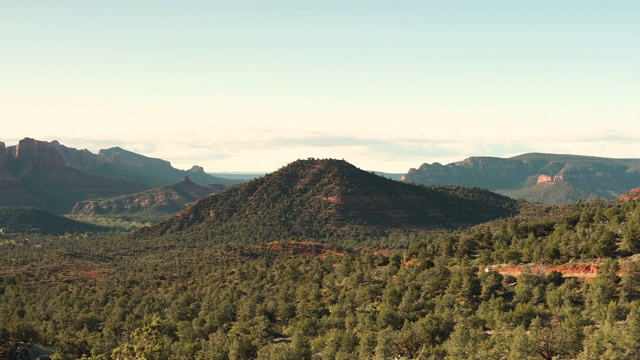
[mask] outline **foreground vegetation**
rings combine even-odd
[[[191,234],[139,239],[113,235],[72,234],[50,236],[2,235],[0,241],[0,358],[14,356],[19,344],[31,344],[56,359],[393,359],[635,359],[640,357],[640,264],[633,255],[640,251],[640,205],[634,202],[590,202],[564,207],[547,218],[526,220],[513,218],[482,225],[469,230],[440,233],[395,231],[385,236],[323,243],[280,241],[243,246]],[[559,272],[537,273],[528,270],[517,278],[492,271],[490,265],[503,263],[520,264],[592,263],[600,269],[593,279],[564,278]]]

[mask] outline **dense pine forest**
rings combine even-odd
[[[194,0],[174,1],[0,0],[0,360],[640,360],[640,0],[606,1],[422,1]]]
[[[114,234],[69,233],[62,235],[3,234],[0,242],[0,358],[105,359],[575,359],[635,359],[640,357],[640,262],[634,256],[640,249],[640,205],[635,202],[611,202],[597,201],[558,207],[541,218],[510,217],[466,229],[436,232],[396,230],[380,237],[346,239],[342,242],[290,240],[238,245],[231,242],[217,244],[193,233],[178,233],[160,238],[137,238]],[[567,276],[557,271],[538,271],[536,265],[587,264],[598,272],[587,276]],[[501,274],[499,264],[522,267],[521,275]]]

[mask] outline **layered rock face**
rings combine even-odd
[[[17,146],[11,147],[8,150],[8,158],[13,161],[19,164],[20,172],[23,173],[35,168],[36,169],[63,169],[67,167],[65,160],[59,151],[52,147],[49,143],[35,140],[30,138],[21,139]]]

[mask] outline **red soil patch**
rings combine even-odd
[[[411,259],[405,262],[405,267],[411,266],[420,265],[420,262],[418,261],[414,258]]]
[[[90,270],[85,272],[85,275],[95,280],[95,281],[99,281],[104,279],[108,276],[105,273],[98,270]]]
[[[590,278],[594,278],[597,274],[599,269],[596,265],[590,264],[578,265],[565,264],[561,265],[552,265],[546,266],[542,265],[526,266],[516,266],[496,265],[490,266],[493,270],[503,275],[508,275],[517,276],[525,272],[527,268],[533,273],[546,275],[553,271],[558,271],[565,277]]]
[[[108,277],[107,273],[101,269],[97,269],[94,265],[83,261],[64,260],[52,263],[48,263],[30,264],[14,268],[13,271],[17,274],[22,274],[32,278],[39,282],[47,282],[53,279],[69,283],[87,283],[95,281],[100,281]]]
[[[325,201],[333,203],[337,203],[341,202],[341,200],[338,196],[334,195],[332,196],[325,197],[323,196],[319,196],[319,198]]]

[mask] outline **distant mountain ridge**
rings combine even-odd
[[[187,171],[174,169],[168,161],[151,158],[118,148],[103,150],[97,155],[88,151],[69,148],[56,141],[49,142],[26,138],[19,141],[17,145],[7,147],[0,141],[0,206],[35,206],[59,214],[68,213],[78,201],[136,193],[159,186],[177,183],[187,175],[193,182],[204,185],[217,183],[226,186],[235,184],[241,181],[218,178],[207,174],[198,165]]]
[[[428,187],[402,183],[361,170],[343,160],[323,159],[297,160],[275,172],[204,198],[172,217],[154,226],[141,229],[134,236],[147,238],[179,233],[187,231],[204,233],[216,238],[227,238],[236,241],[269,241],[283,239],[320,239],[364,233],[369,234],[379,234],[394,229],[439,229],[463,227],[518,213],[519,202],[509,198],[480,189],[456,187]]]
[[[217,177],[207,174],[202,167],[195,165],[190,170],[179,170],[172,167],[170,162],[165,160],[147,157],[118,147],[100,150],[98,154],[93,154],[87,150],[79,150],[61,145],[56,140],[48,144],[60,151],[69,167],[85,172],[98,175],[127,178],[155,186],[165,185],[178,182],[187,176],[196,184],[205,185],[214,183],[229,186],[239,183],[240,181]]]
[[[567,203],[579,200],[596,199],[614,199],[633,188],[640,186],[640,159],[619,159],[572,155],[530,153],[509,158],[487,157],[471,157],[461,161],[443,165],[439,163],[423,164],[417,169],[412,169],[400,179],[404,182],[432,185],[447,185],[476,186],[518,199],[554,204]]]

